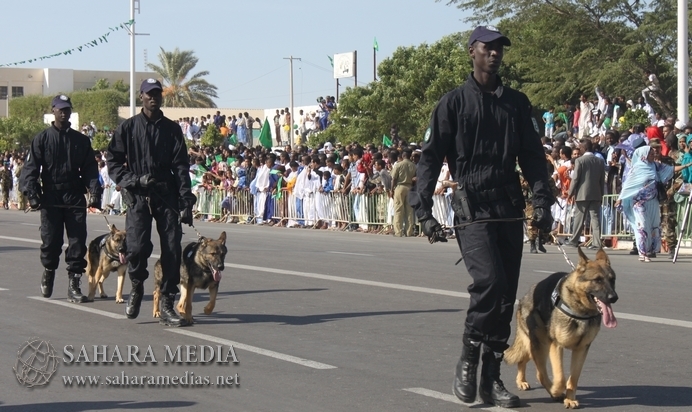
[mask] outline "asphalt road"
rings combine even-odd
[[[126,320],[123,305],[115,304],[115,273],[106,280],[108,299],[80,305],[66,303],[67,276],[62,261],[51,300],[40,297],[39,214],[0,211],[0,412],[23,411],[220,410],[247,411],[426,411],[499,410],[488,405],[462,405],[451,393],[453,371],[460,352],[469,278],[463,265],[453,266],[459,256],[455,242],[431,245],[419,238],[397,238],[365,234],[204,223],[196,223],[203,236],[217,237],[223,229],[228,233],[229,252],[215,312],[207,317],[202,311],[209,295],[199,291],[194,298],[195,327],[174,329],[161,327],[151,315],[151,280],[145,284],[146,296],[139,319]],[[692,411],[690,340],[692,324],[688,291],[692,290],[692,259],[685,255],[676,265],[661,257],[646,265],[621,251],[607,251],[618,277],[617,286],[620,299],[613,307],[620,323],[616,329],[603,329],[592,346],[580,380],[577,396],[583,408],[607,411]],[[29,389],[19,384],[14,371],[18,350],[31,338],[49,341],[62,361],[66,345],[76,359],[83,345],[89,360],[94,360],[94,344],[109,360],[118,346],[125,363],[60,363],[48,386]],[[545,255],[530,255],[526,246],[518,295],[548,274],[569,269],[561,254],[552,246]],[[231,344],[239,363],[165,363],[165,346],[193,345],[199,357],[200,345],[221,346],[225,358]],[[208,377],[213,385],[123,386],[113,384],[115,377],[182,376]],[[523,410],[548,411],[562,410],[537,383],[532,365],[527,373],[533,389],[521,393]],[[89,239],[106,232],[105,222],[102,216],[89,216]],[[72,376],[99,376],[95,385],[64,384]],[[504,365],[502,377],[514,392],[515,367]],[[126,363],[128,347],[138,346],[140,363]],[[157,363],[142,358],[149,345]],[[194,231],[186,229],[185,242],[195,240]],[[123,228],[124,218],[110,217],[111,222]],[[230,378],[230,384],[218,384],[217,377]]]

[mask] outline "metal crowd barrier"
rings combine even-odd
[[[289,226],[298,225],[312,227],[326,223],[329,227],[344,229],[348,226],[358,226],[363,230],[373,230],[383,232],[391,228],[393,217],[393,200],[385,193],[361,194],[345,194],[337,192],[325,193],[311,193],[299,199],[284,188],[280,198],[273,194],[274,198],[271,219]],[[201,188],[197,193],[198,200],[195,209],[197,217],[232,222],[252,223],[258,216],[254,197],[248,189],[232,190]],[[614,205],[619,195],[605,195],[602,199],[600,214],[601,239],[627,240],[632,239],[634,235],[623,214]],[[453,226],[453,216],[450,193],[433,196],[433,216],[441,223],[449,227]],[[564,205],[564,224],[560,223],[554,232],[557,236],[568,237],[573,234],[574,205]],[[692,241],[692,211],[688,217],[688,224],[684,233],[679,233],[689,197],[683,203],[679,203],[677,211],[678,237],[681,241]],[[590,221],[587,216],[583,233],[584,239],[588,242],[591,236]],[[113,193],[111,188],[104,190],[104,205],[108,194]]]

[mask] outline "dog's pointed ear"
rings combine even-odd
[[[222,231],[218,240],[222,242],[222,244],[226,245],[226,240],[227,238],[226,233],[224,230],[223,233]]]
[[[603,262],[608,265],[610,265],[610,261],[609,258],[605,252],[602,248],[600,248],[597,253],[596,256],[596,260],[599,261]]]
[[[588,258],[584,253],[581,248],[582,247],[578,247],[577,250],[578,250],[579,260],[578,265],[580,266],[584,266],[588,263],[589,259]]]
[[[117,231],[116,225],[112,224],[110,226],[110,232],[111,234],[115,234]]]

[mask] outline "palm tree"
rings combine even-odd
[[[162,48],[158,56],[161,66],[149,63],[147,66],[163,78],[163,106],[172,107],[196,107],[213,108],[217,107],[212,98],[219,98],[216,92],[217,87],[209,83],[201,77],[208,75],[209,71],[201,71],[187,78],[198,62],[198,58],[194,56],[194,52],[190,50],[181,51],[177,48],[169,53]]]

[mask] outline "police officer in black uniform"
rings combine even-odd
[[[417,188],[410,198],[424,232],[432,243],[445,240],[443,229],[432,215],[432,196],[443,161],[447,157],[451,174],[458,183],[453,202],[457,238],[468,271],[474,281],[469,287],[470,303],[465,322],[462,355],[457,365],[454,386],[454,394],[465,403],[475,402],[477,391],[484,402],[503,407],[519,407],[519,398],[506,390],[500,378],[500,366],[510,333],[510,326],[518,283],[523,245],[523,211],[525,206],[516,166],[518,162],[533,192],[534,220],[540,229],[550,231],[552,223],[550,208],[555,200],[549,187],[545,156],[538,134],[538,126],[532,116],[532,106],[524,94],[503,85],[497,73],[503,57],[503,46],[510,46],[510,40],[492,26],[479,26],[473,32],[467,45],[474,68],[465,84],[442,97],[432,114],[429,128],[426,133],[417,170]],[[483,347],[480,389],[476,383],[476,374],[481,353]]]
[[[162,85],[155,79],[147,79],[141,84],[140,92],[143,108],[139,114],[127,120],[118,127],[108,147],[107,154],[107,164],[111,179],[122,188],[124,202],[127,206],[126,227],[128,250],[128,270],[132,285],[126,309],[127,318],[133,319],[138,316],[144,291],[143,284],[148,277],[147,261],[153,250],[151,239],[152,219],[156,221],[157,230],[160,237],[162,272],[160,323],[169,326],[186,326],[185,321],[175,311],[173,306],[180,279],[182,222],[192,226],[193,220],[192,210],[197,198],[192,194],[187,149],[181,128],[178,124],[165,117],[160,108],[162,103]]]
[[[55,273],[58,266],[63,244],[63,232],[67,232],[69,244],[65,254],[69,280],[68,287],[68,300],[75,303],[87,302],[87,296],[83,295],[80,288],[81,277],[86,267],[87,238],[86,211],[87,206],[100,209],[102,189],[99,180],[98,168],[89,137],[72,129],[69,121],[72,111],[71,99],[64,95],[58,95],[52,101],[52,112],[55,118],[49,127],[34,137],[24,166],[20,176],[20,188],[27,199],[32,210],[40,210],[42,243],[40,257],[44,270],[41,282],[41,294],[47,298],[52,295]],[[86,200],[87,187],[89,195]]]

